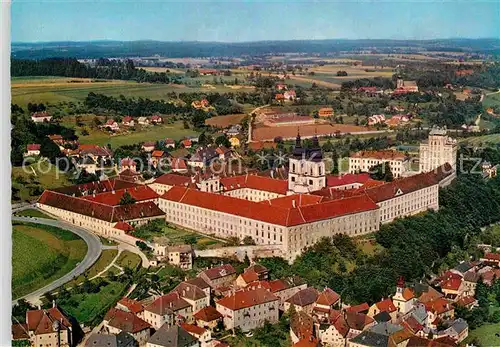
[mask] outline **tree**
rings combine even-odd
[[[51,163],[55,163],[56,162],[56,158],[61,157],[61,152],[59,146],[54,143],[54,142],[47,138],[45,138],[41,141],[40,152],[40,156],[47,158]]]
[[[386,163],[381,163],[374,166],[370,168],[369,173],[371,178],[375,180],[385,181],[388,182],[393,181],[393,176],[392,172],[390,168],[390,163],[388,162],[384,162]]]
[[[243,244],[246,245],[256,245],[256,244],[252,237],[247,235],[243,239]]]
[[[225,135],[220,135],[215,139],[215,143],[220,146],[224,146],[229,148],[231,145],[228,139]]]
[[[188,235],[184,237],[184,243],[189,245],[193,245],[197,243],[197,239],[195,235]]]
[[[134,198],[126,191],[121,198],[119,202],[120,205],[127,205],[134,204],[136,201],[136,199]]]

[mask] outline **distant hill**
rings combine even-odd
[[[110,57],[146,57],[158,55],[164,57],[176,58],[187,57],[233,57],[245,55],[254,55],[289,53],[312,53],[321,54],[345,51],[368,51],[383,53],[399,53],[418,50],[434,50],[454,52],[470,52],[500,55],[500,39],[442,39],[421,41],[417,40],[348,40],[336,39],[334,40],[304,40],[282,41],[267,41],[236,43],[210,42],[172,42],[150,41],[105,41],[71,42],[19,43],[12,43],[12,57],[20,59],[36,59],[58,57],[91,58]]]

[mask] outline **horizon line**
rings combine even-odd
[[[336,41],[334,40],[343,41],[411,41],[415,42],[438,41],[461,40],[496,40],[500,41],[500,37],[450,37],[447,38],[410,39],[380,38],[360,38],[356,39],[342,38],[314,39],[290,39],[268,40],[242,41],[227,41],[181,40],[169,41],[150,39],[124,40],[112,39],[100,39],[78,40],[65,40],[43,41],[11,41],[11,45],[16,44],[37,44],[60,43],[81,43],[104,42],[120,42],[124,43],[145,42],[172,43],[201,43],[224,44],[234,44],[257,43],[277,42],[310,41]]]

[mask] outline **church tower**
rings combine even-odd
[[[322,189],[326,186],[325,165],[323,161],[321,148],[320,148],[318,139],[316,135],[313,138],[313,143],[311,148],[303,148],[300,133],[298,133],[296,139],[296,143],[291,156],[289,159],[289,166],[288,187],[290,192],[295,193],[306,193]]]

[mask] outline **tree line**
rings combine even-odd
[[[81,78],[105,79],[133,80],[138,82],[161,83],[166,83],[175,82],[165,73],[149,72],[143,69],[136,68],[132,60],[127,60],[123,61],[104,59],[99,59],[95,66],[83,63],[74,58],[48,58],[50,59],[32,60],[11,59],[11,75],[15,77],[26,76],[57,76]]]

